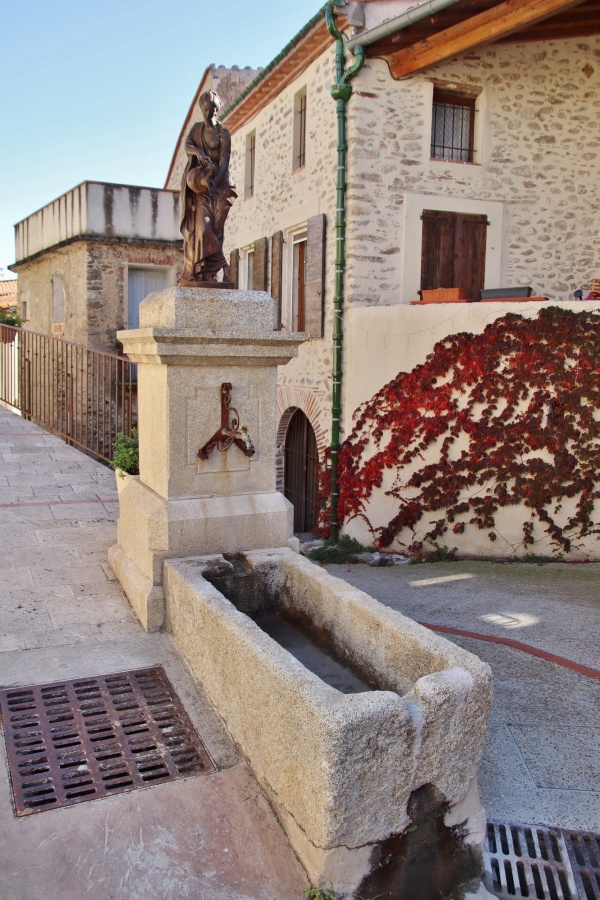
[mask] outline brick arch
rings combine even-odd
[[[284,482],[284,454],[283,449],[288,426],[293,415],[298,408],[306,415],[314,431],[320,458],[329,444],[327,428],[327,411],[324,397],[309,389],[294,386],[284,385],[278,387],[277,396],[277,410],[278,426],[276,436],[277,449],[276,454],[276,478],[277,490],[283,492]]]

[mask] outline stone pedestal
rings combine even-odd
[[[143,626],[151,632],[164,624],[163,559],[294,545],[292,506],[275,488],[276,416],[276,369],[295,356],[303,334],[276,331],[275,301],[264,292],[175,287],[151,294],[140,306],[140,328],[117,334],[130,360],[138,364],[138,428],[140,444],[140,476],[128,476],[121,487],[117,543],[109,550],[109,561]],[[221,386],[231,383],[231,402],[256,451],[250,458],[235,444],[226,450],[212,449],[207,460],[198,458],[198,452],[221,426]]]

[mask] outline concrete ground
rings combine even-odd
[[[5,409],[0,408],[0,687],[7,687],[102,674],[162,664],[218,767],[219,772],[21,818],[13,815],[3,740],[0,749],[0,896],[18,900],[80,900],[84,898],[142,900],[301,900],[307,881],[266,801],[199,688],[190,677],[167,634],[147,635],[135,620],[105,559],[108,546],[114,542],[117,507],[114,475],[103,466]],[[454,635],[450,638],[488,661],[495,674],[496,698],[481,777],[482,796],[490,818],[600,831],[599,680],[513,648]],[[520,641],[591,668],[600,667],[597,640],[599,618],[598,567],[503,565],[453,563],[378,569],[360,566],[331,566],[329,570],[421,622]]]
[[[416,621],[524,644],[549,656],[565,657],[562,665],[507,645],[451,634],[447,637],[488,662],[494,674],[495,697],[480,776],[481,797],[489,818],[525,824],[541,824],[600,833],[600,565],[486,563],[473,561],[374,568],[361,565],[327,566],[328,570]],[[596,670],[596,677],[579,674],[578,665]]]

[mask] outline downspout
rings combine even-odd
[[[343,35],[336,28],[334,20],[334,5],[344,5],[344,0],[332,0],[332,5],[325,8],[325,15],[328,31],[336,41],[335,74],[335,83],[331,88],[331,95],[336,102],[338,134],[337,153],[335,286],[333,324],[332,401],[331,466],[330,525],[330,539],[335,542],[339,536],[339,525],[337,511],[339,497],[338,476],[338,458],[340,442],[342,357],[342,321],[344,298],[345,252],[345,201],[346,179],[346,106],[353,90],[349,81],[361,70],[366,55],[362,46],[356,47],[354,64],[344,71],[345,56]]]

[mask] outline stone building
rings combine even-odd
[[[11,269],[19,274],[19,308],[29,330],[61,337],[102,350],[114,350],[116,330],[126,327],[137,327],[139,302],[150,292],[174,283],[182,258],[182,245],[178,219],[179,195],[171,191],[93,182],[85,182],[16,224],[16,261]]]
[[[366,56],[347,105],[347,163],[342,437],[351,429],[353,411],[400,371],[423,361],[437,340],[462,328],[477,332],[507,310],[535,316],[543,301],[413,306],[424,289],[460,287],[464,300],[479,300],[479,289],[530,287],[533,296],[568,305],[576,288],[586,288],[599,271],[600,3],[552,1],[517,4],[487,0],[434,0],[414,6],[405,0],[366,0],[336,9],[336,22],[346,38],[346,66],[353,64],[352,46],[363,44]],[[227,222],[226,245],[240,286],[268,290],[278,302],[281,327],[307,332],[298,357],[280,371],[278,404],[282,484],[297,508],[297,529],[308,530],[315,522],[314,458],[323,454],[331,433],[332,335],[335,258],[337,108],[329,92],[335,77],[335,43],[320,12],[223,112],[221,119],[232,135],[232,175],[240,194]],[[177,144],[166,189],[176,189],[183,158],[182,141]]]
[[[17,311],[18,292],[17,279],[10,279],[8,280],[0,280],[0,310],[7,312]]]

